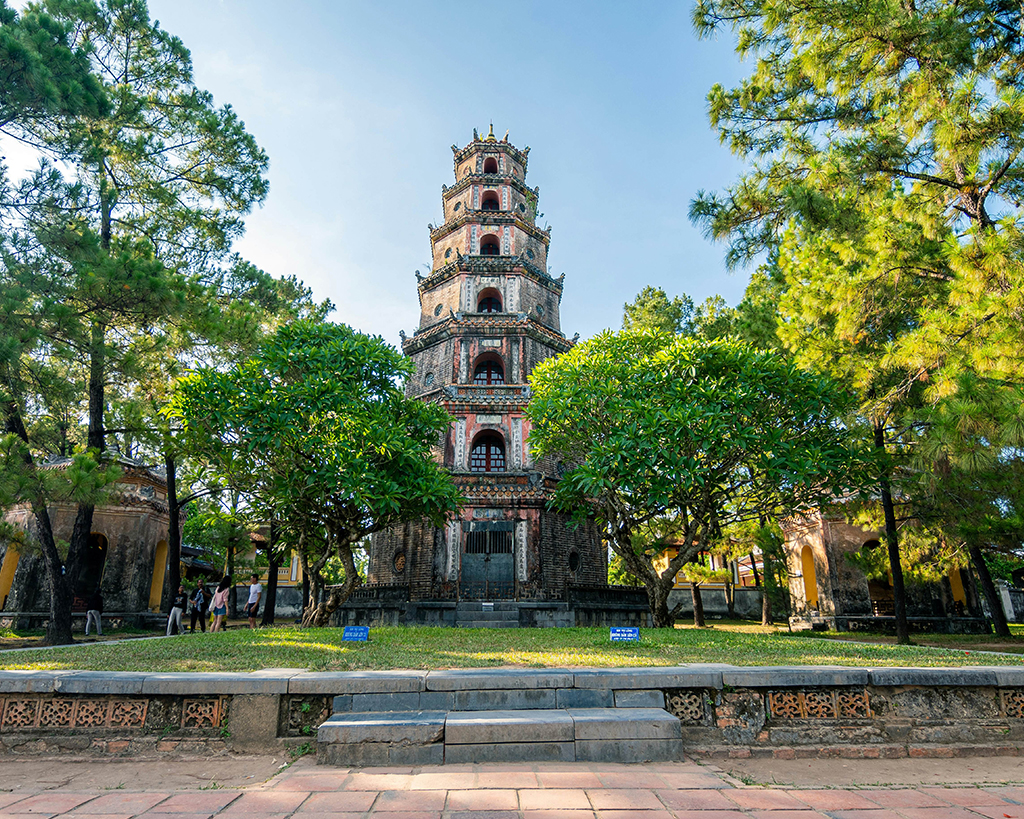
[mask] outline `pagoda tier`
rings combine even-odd
[[[441,403],[454,418],[435,454],[450,471],[466,502],[459,515],[441,531],[425,523],[395,528],[374,536],[371,546],[370,582],[409,586],[409,600],[452,599],[566,600],[569,584],[602,585],[606,582],[606,555],[592,527],[576,527],[546,508],[562,469],[554,459],[535,459],[529,450],[528,377],[538,363],[573,347],[559,327],[563,277],[553,278],[546,272],[550,230],[536,227],[538,189],[525,186],[528,149],[520,151],[505,140],[496,139],[493,132],[454,152],[455,186],[442,188],[445,224],[430,228],[433,265],[427,276],[417,275],[421,313],[419,327],[411,337],[403,336],[403,350],[417,365],[406,386],[409,396]]]

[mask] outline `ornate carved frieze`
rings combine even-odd
[[[867,690],[844,690],[810,690],[800,691],[794,690],[772,691],[768,693],[768,706],[771,717],[777,719],[868,719],[872,717]]]
[[[149,705],[149,699],[112,699],[88,697],[29,697],[19,696],[0,700],[0,731],[7,732],[40,728],[61,729],[99,729],[103,728],[140,729],[144,727]]]
[[[1001,712],[1007,717],[1018,719],[1024,719],[1024,689],[1017,688],[1013,689],[1000,689]]]
[[[684,723],[703,723],[707,716],[706,705],[707,697],[702,690],[670,690],[666,692],[666,700],[667,710]]]

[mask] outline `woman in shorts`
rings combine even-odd
[[[225,575],[218,585],[211,602],[212,611],[214,616],[211,633],[224,630],[224,623],[227,613],[227,601],[231,585],[231,578]]]

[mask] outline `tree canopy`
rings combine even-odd
[[[301,321],[277,330],[251,359],[225,370],[206,367],[182,377],[168,412],[181,423],[188,452],[204,460],[266,516],[296,530],[297,540],[305,544],[321,567],[335,555],[345,568],[345,583],[320,603],[318,594],[304,621],[321,626],[360,582],[352,551],[353,546],[369,534],[398,523],[426,518],[439,527],[458,507],[459,495],[448,474],[431,455],[451,417],[438,405],[407,398],[398,381],[412,371],[412,363],[380,338],[363,335],[346,326]],[[325,531],[326,539],[316,542],[316,531]]]
[[[711,341],[649,332],[604,333],[537,367],[530,378],[534,396],[527,411],[532,423],[531,447],[538,455],[559,452],[576,465],[561,480],[552,502],[579,520],[593,519],[629,572],[644,581],[657,627],[672,624],[666,597],[681,566],[730,523],[807,509],[848,490],[857,473],[858,457],[847,445],[847,432],[837,419],[851,406],[848,394],[831,379],[802,371],[786,360],[729,339]],[[672,519],[680,550],[661,573],[655,569],[649,557],[635,550],[633,540],[645,524],[656,519]]]

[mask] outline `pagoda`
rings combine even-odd
[[[548,272],[547,260],[551,230],[537,225],[539,188],[526,185],[529,148],[519,149],[495,135],[491,132],[461,148],[453,145],[455,184],[442,186],[443,224],[430,227],[433,267],[426,276],[417,272],[420,313],[419,327],[410,338],[403,333],[403,350],[417,365],[407,385],[408,396],[441,403],[455,419],[435,453],[452,475],[466,502],[460,512],[443,530],[424,522],[396,527],[373,536],[370,549],[369,586],[407,589],[407,602],[470,601],[569,602],[571,588],[607,588],[607,556],[597,532],[589,525],[576,526],[546,505],[565,467],[557,458],[534,458],[529,447],[530,423],[524,412],[530,399],[529,374],[541,361],[569,350],[575,344],[562,333],[559,315],[564,276],[553,278]],[[409,620],[429,623],[435,616],[422,614]],[[562,625],[574,622],[571,615],[554,618]],[[532,616],[521,618],[524,624],[536,622]]]

